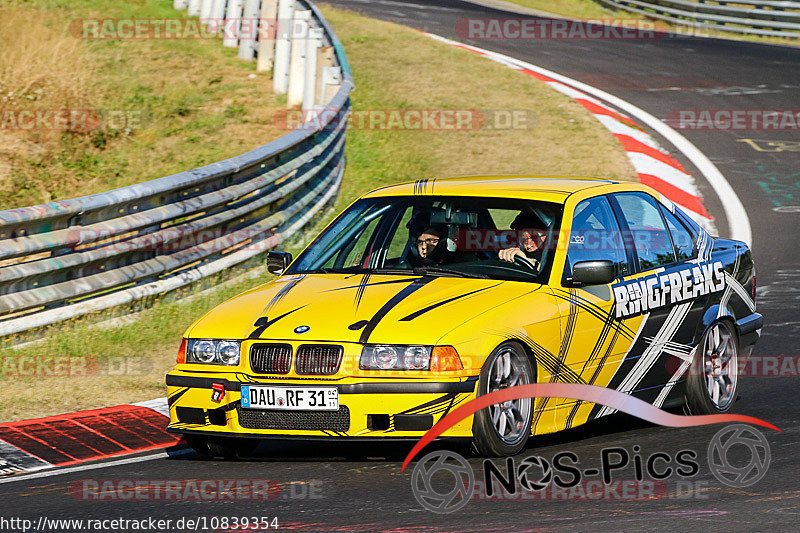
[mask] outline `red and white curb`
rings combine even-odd
[[[23,473],[55,467],[69,466],[112,457],[166,448],[179,443],[179,438],[164,431],[168,422],[168,409],[166,397],[135,404],[123,405],[35,419],[0,424],[0,475]]]
[[[600,100],[577,88],[586,85],[528,63],[497,53],[455,41],[436,35],[422,32],[424,35],[444,43],[473,52],[542,81],[554,89],[568,96],[588,110],[607,129],[613,134],[623,147],[636,172],[640,182],[654,189],[674,203],[680,206],[699,224],[712,234],[717,234],[713,219],[704,207],[703,199],[692,176],[634,120]]]

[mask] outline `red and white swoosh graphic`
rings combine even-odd
[[[729,414],[686,416],[668,413],[644,401],[615,390],[591,385],[560,383],[544,383],[517,386],[493,392],[474,399],[448,414],[426,433],[408,454],[402,466],[401,472],[427,444],[460,421],[480,410],[494,404],[525,398],[547,397],[573,399],[604,405],[647,421],[669,427],[689,427],[731,422],[744,422],[780,431],[777,427],[761,419],[745,415]]]

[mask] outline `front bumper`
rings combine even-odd
[[[267,438],[418,438],[454,408],[475,397],[478,376],[446,380],[402,380],[395,378],[368,381],[351,378],[329,379],[264,379],[241,373],[216,373],[212,375],[173,370],[167,376],[170,423],[167,429],[170,433]],[[339,411],[285,411],[241,408],[241,384],[258,385],[335,386],[339,393]],[[471,415],[444,433],[442,437],[472,437]],[[224,396],[218,401],[212,399],[215,384],[224,390]]]

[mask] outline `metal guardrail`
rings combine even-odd
[[[696,28],[713,29],[755,35],[800,38],[800,2],[795,1],[763,0],[628,0],[596,0],[607,6],[644,15],[648,17],[667,21],[674,24]]]
[[[170,291],[254,258],[294,234],[337,195],[343,173],[346,121],[354,82],[340,42],[316,7],[306,0],[175,0],[175,7],[216,9],[225,14],[224,45],[239,46],[239,56],[250,60],[258,53],[258,70],[269,70],[274,60],[274,72],[286,77],[274,82],[278,91],[298,94],[305,110],[314,108],[313,120],[281,137],[244,154],[203,167],[98,194],[0,212],[0,338]],[[237,24],[248,13],[259,18],[261,25],[256,35],[246,37]],[[279,11],[289,15],[284,24],[274,16]]]

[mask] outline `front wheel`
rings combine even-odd
[[[686,382],[685,406],[690,414],[698,415],[726,413],[730,411],[736,399],[738,384],[738,342],[736,334],[729,322],[722,320],[713,323],[705,333],[699,345]]]
[[[474,447],[478,454],[485,456],[508,456],[518,454],[525,448],[531,429],[533,403],[531,398],[522,398],[486,407],[475,414],[473,425]],[[522,347],[517,342],[507,342],[495,349],[482,368],[478,384],[478,396],[519,385],[529,384],[535,382],[535,378],[531,363]]]

